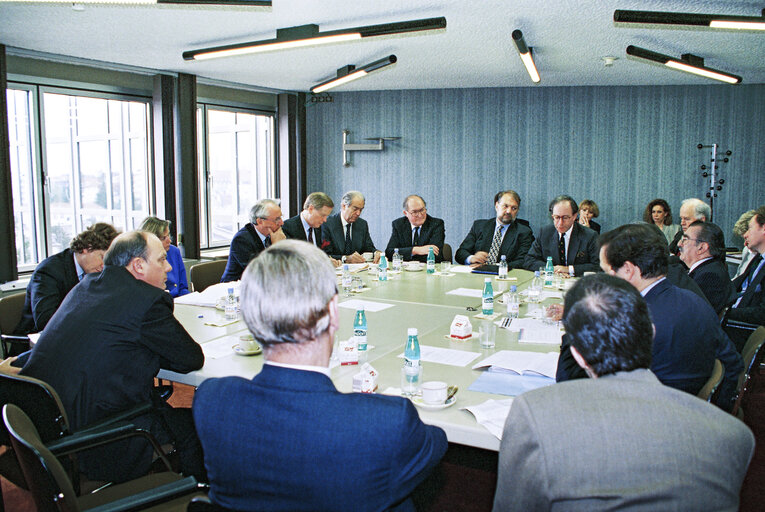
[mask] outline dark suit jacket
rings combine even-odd
[[[265,249],[263,244],[252,223],[248,223],[236,233],[231,242],[229,255],[226,267],[221,278],[221,282],[239,281],[248,263]]]
[[[681,227],[675,235],[669,246],[669,251],[671,255],[679,256],[679,243],[684,233]]]
[[[580,276],[587,271],[595,272],[600,271],[599,260],[599,248],[597,242],[598,233],[575,222],[572,230],[567,252],[567,264],[574,266],[575,275]],[[524,268],[533,271],[545,266],[548,256],[552,256],[553,265],[561,265],[558,255],[558,245],[559,235],[554,225],[548,225],[541,228],[536,239],[527,254],[524,261]]]
[[[42,330],[59,307],[68,293],[79,281],[74,261],[73,252],[68,248],[63,251],[45,259],[37,266],[26,289],[26,297],[22,317],[14,332],[17,335],[24,335]]]
[[[439,428],[423,424],[412,404],[407,400],[397,397],[338,392],[330,379],[321,373],[284,368],[266,364],[252,380],[236,377],[205,380],[195,393],[193,407],[196,429],[205,454],[205,462],[211,487],[210,496],[215,504],[241,511],[300,510],[387,510],[401,503],[403,508],[414,509],[407,497],[441,459],[447,447],[446,434]]]
[[[21,373],[48,382],[59,394],[72,428],[76,429],[137,404],[150,401],[153,380],[160,368],[184,373],[201,368],[204,361],[202,350],[173,316],[173,299],[167,292],[136,279],[123,267],[106,266],[100,274],[90,274],[69,293],[42,333]],[[144,440],[136,439],[138,448],[129,440],[130,449],[123,448],[120,455],[115,456],[109,446],[104,453],[112,453],[108,460],[121,460],[106,476],[120,478],[146,471],[151,461],[151,450]]]
[[[418,255],[412,256],[412,232],[411,225],[407,217],[403,216],[392,222],[392,232],[385,253],[387,258],[391,259],[394,253],[394,249],[398,248],[401,256],[406,260],[416,260],[424,262],[427,260],[427,255]],[[435,257],[437,262],[443,261],[443,247],[445,239],[445,233],[444,220],[432,217],[428,215],[420,228],[419,241],[420,246],[431,245],[438,246],[439,252]]]
[[[352,251],[348,253],[345,252],[345,231],[343,228],[339,212],[328,217],[326,221],[321,227],[321,233],[323,240],[330,243],[324,248],[325,252],[335,259],[341,259],[343,255],[349,255],[355,252],[362,254],[365,252],[375,252],[376,250],[369,233],[368,223],[360,217],[351,224],[351,241]]]
[[[534,241],[533,233],[529,227],[516,221],[509,226],[505,232],[498,259],[503,253],[506,257],[509,268],[521,268],[526,254]],[[479,251],[489,252],[496,227],[496,218],[476,220],[455,254],[455,262],[462,265],[468,257]]]
[[[763,267],[748,286],[738,307],[730,309],[727,315],[727,319],[742,321],[761,325],[765,325],[765,267]],[[747,271],[738,277],[732,282],[736,293],[740,293],[744,281],[748,275],[759,263],[760,259],[755,257],[747,268]]]
[[[283,224],[282,229],[287,238],[307,241],[306,233],[303,226],[300,214],[299,214],[290,218]],[[314,228],[313,232],[314,242],[317,246],[323,250],[326,250],[328,246],[328,242],[323,239],[322,234],[322,228]]]
[[[688,274],[698,285],[715,311],[718,315],[730,304],[731,298],[734,292],[732,283],[729,276],[727,266],[724,262],[713,258],[702,263]]]

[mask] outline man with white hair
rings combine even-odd
[[[236,281],[240,279],[245,268],[250,261],[272,244],[285,238],[281,228],[283,224],[281,208],[277,202],[271,199],[261,199],[250,209],[250,222],[238,231],[231,241],[228,261],[220,282]]]
[[[370,236],[368,223],[360,217],[365,205],[365,199],[361,192],[355,191],[349,191],[344,194],[341,200],[341,211],[336,214],[330,215],[322,226],[322,235],[328,246],[324,249],[332,258],[340,260],[345,255],[347,263],[364,263],[363,252],[373,253],[373,263],[378,263],[382,252],[377,250]]]
[[[670,254],[679,255],[679,243],[683,235],[693,222],[698,221],[706,222],[711,220],[711,209],[709,205],[700,199],[694,198],[689,198],[682,201],[681,206],[679,211],[681,228],[675,236],[669,247]]]
[[[260,373],[250,380],[236,376],[203,381],[195,394],[193,408],[196,428],[204,450],[213,504],[236,510],[413,510],[409,495],[441,459],[447,447],[446,436],[440,428],[423,424],[411,402],[401,397],[354,393],[339,393],[330,378],[329,362],[339,321],[336,275],[325,253],[305,242],[290,239],[264,251],[244,272],[241,288],[241,311],[248,328],[263,347],[265,362]]]

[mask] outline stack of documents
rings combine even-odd
[[[536,318],[514,318],[506,328],[511,331],[519,333],[518,340],[519,343],[531,343],[561,345],[563,331],[561,331],[557,322],[553,322]]]
[[[555,378],[557,369],[557,365],[559,354],[554,352],[544,353],[503,350],[495,353],[471,367],[475,370],[486,368],[493,372],[511,373],[519,375],[538,375]]]
[[[226,296],[228,292],[228,288],[234,288],[234,293],[238,298],[240,281],[232,282],[220,283],[209,286],[202,292],[194,292],[175,298],[175,304],[182,304],[198,306],[215,307],[218,300]]]

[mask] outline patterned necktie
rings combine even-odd
[[[266,248],[270,247],[271,243],[270,235],[269,235],[265,237],[264,242],[264,247]]]
[[[560,265],[567,266],[566,258],[565,237],[565,233],[560,236],[558,245],[558,249]]]
[[[502,232],[504,228],[500,227],[496,229],[489,252],[489,256],[487,262],[489,264],[496,264],[497,260],[497,257],[499,253],[502,240]]]
[[[308,233],[308,242],[312,244],[314,243],[313,236],[313,228],[310,228],[309,226]]]
[[[733,306],[734,308],[738,307],[740,303],[746,294],[746,292],[758,273],[757,270],[759,269],[763,259],[761,255],[758,254],[752,261],[747,269],[747,276],[742,283],[741,291],[739,293],[739,297]]]
[[[419,233],[420,227],[418,226],[419,227],[415,227],[413,231],[413,235],[412,246],[415,247],[419,246]]]
[[[350,233],[351,229],[351,225],[349,222],[346,226],[345,240],[344,255],[348,255],[352,254],[352,246]]]

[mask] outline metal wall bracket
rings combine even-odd
[[[363,144],[352,144],[348,142],[348,136],[350,132],[349,130],[343,130],[343,143],[342,147],[343,155],[343,166],[348,167],[351,165],[348,153],[350,151],[380,151],[384,150],[384,141],[392,141],[400,139],[400,137],[376,137],[366,138],[365,140],[378,141],[374,144],[369,143]]]

